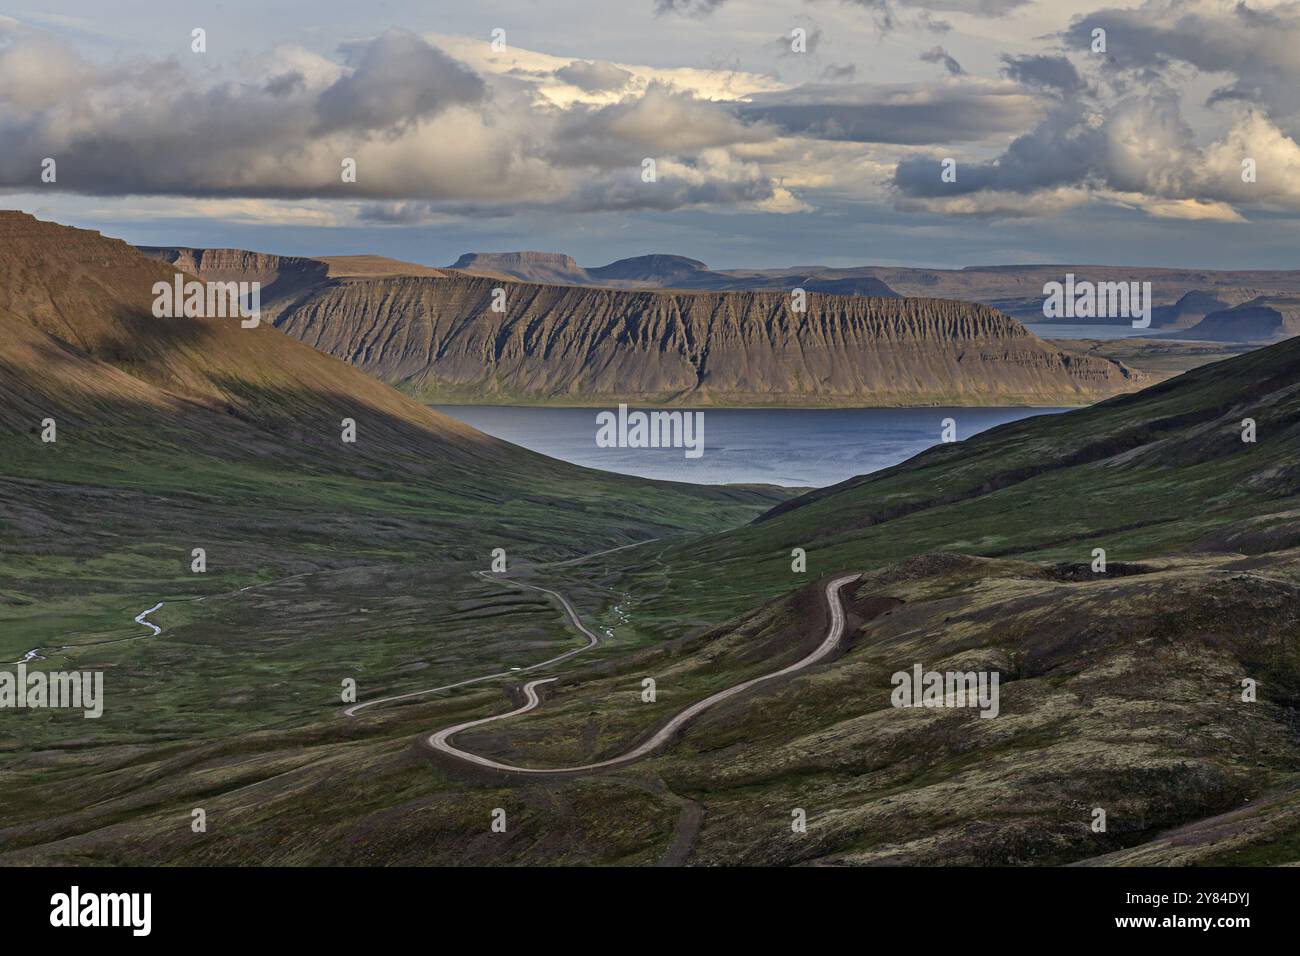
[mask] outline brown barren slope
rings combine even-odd
[[[314,433],[336,439],[342,417],[370,418],[380,442],[368,448],[426,442],[444,450],[496,456],[505,446],[460,423],[429,410],[354,369],[303,346],[265,324],[243,329],[237,319],[155,318],[152,314],[153,284],[172,281],[177,269],[144,257],[128,244],[93,232],[40,221],[22,212],[0,213],[0,424],[22,430],[49,415],[93,424],[98,430],[119,421],[137,424],[150,418],[203,431],[212,442],[255,443],[277,434],[305,438]],[[302,259],[294,278],[308,275],[318,264]]]

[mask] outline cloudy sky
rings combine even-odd
[[[690,255],[718,268],[880,263],[938,266],[1041,262],[1259,268],[1300,267],[1300,1],[1156,0],[1128,5],[1054,0],[507,0],[172,4],[98,0],[9,1],[0,19],[0,204],[148,244],[224,245],[295,254],[378,253],[443,266],[465,251],[568,251],[586,266],[653,251]],[[41,181],[46,159],[55,160],[55,182]],[[356,160],[355,183],[341,174],[346,159]],[[646,159],[655,160],[655,181],[642,176]],[[945,159],[955,160],[955,177],[941,175]]]

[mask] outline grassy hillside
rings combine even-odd
[[[782,593],[803,580],[791,571],[791,548],[806,549],[810,575],[854,567],[876,567],[927,551],[957,551],[973,555],[1091,562],[1093,548],[1104,548],[1112,561],[1134,560],[1175,551],[1276,549],[1300,543],[1300,341],[1286,343],[1198,368],[1139,393],[1060,415],[1023,420],[986,431],[966,441],[936,446],[900,465],[790,500],[744,528],[659,549],[643,576],[649,589],[664,596],[662,604],[650,604],[670,620],[689,606],[695,615],[735,613],[758,599]],[[1256,421],[1256,442],[1242,442],[1242,421]]]

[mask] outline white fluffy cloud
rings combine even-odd
[[[178,58],[93,57],[45,32],[0,17],[0,189],[62,191],[105,197],[176,197],[178,208],[229,209],[231,218],[294,222],[342,216],[381,222],[439,222],[458,215],[503,216],[522,210],[598,212],[700,208],[788,213],[830,209],[847,200],[961,217],[1049,216],[1090,203],[1186,221],[1242,222],[1253,208],[1300,212],[1300,96],[1300,0],[1258,9],[1230,0],[1151,0],[1128,9],[1102,9],[1077,17],[1051,38],[1021,37],[1019,49],[1005,51],[990,37],[1030,11],[1015,0],[952,0],[944,4],[827,1],[816,8],[827,28],[811,27],[839,59],[854,48],[844,18],[893,17],[876,39],[920,71],[903,78],[875,66],[876,48],[841,66],[824,60],[793,63],[766,28],[748,37],[772,67],[654,65],[539,52],[512,44],[497,51],[483,38],[392,30],[348,43],[329,55],[288,44],[214,69]],[[986,33],[949,31],[941,48],[927,25],[905,19],[926,5]],[[716,4],[665,4],[664,13],[713,13],[698,29],[709,29],[742,9]],[[1086,43],[1096,23],[1109,29],[1109,55],[1093,56]],[[58,160],[58,183],[39,182],[44,158]],[[956,183],[939,178],[939,159],[958,159]],[[356,183],[340,177],[343,159],[356,160]],[[643,159],[657,162],[656,182],[642,180]],[[1255,182],[1241,178],[1245,159],[1254,161]],[[665,16],[655,23],[689,24],[690,18]]]
[[[1300,213],[1300,151],[1293,128],[1300,101],[1295,92],[1300,75],[1300,2],[1283,2],[1265,10],[1219,0],[1151,0],[1131,10],[1105,9],[1078,16],[1060,37],[1074,53],[1002,56],[1005,77],[1026,87],[1044,89],[1060,101],[1045,117],[996,156],[960,163],[956,182],[941,181],[935,154],[901,159],[892,178],[900,208],[977,215],[1015,215],[1014,200],[1021,197],[1020,215],[1052,214],[1068,195],[1137,210],[1156,218],[1226,222],[1245,222],[1252,207]],[[1099,26],[1107,31],[1107,52],[1101,57],[1091,52],[1092,31]],[[1188,102],[1195,88],[1214,89],[1204,103]],[[1199,131],[1189,118],[1189,105],[1205,127]],[[1243,175],[1243,163],[1253,167],[1253,176]]]
[[[759,164],[731,156],[728,148],[771,135],[721,105],[654,79],[604,105],[574,101],[563,107],[543,96],[535,83],[502,74],[483,74],[415,34],[395,30],[346,47],[337,61],[294,48],[277,48],[266,61],[242,63],[243,82],[212,82],[165,60],[99,66],[41,34],[10,31],[0,38],[0,137],[8,147],[0,156],[0,188],[37,188],[44,157],[58,161],[57,188],[92,195],[166,195],[207,198],[375,200],[389,204],[365,208],[381,220],[392,208],[439,216],[448,208],[548,206],[564,209],[674,209],[682,206],[768,204],[779,194]],[[569,61],[544,79],[607,92],[634,75],[615,66]],[[646,156],[659,163],[657,182],[644,182],[640,173]],[[346,182],[341,172],[346,159],[356,160],[356,182]]]

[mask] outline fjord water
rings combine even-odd
[[[1000,408],[704,409],[704,452],[700,458],[687,459],[682,448],[600,448],[596,443],[598,409],[495,406],[439,406],[435,409],[503,440],[568,462],[608,471],[650,478],[709,484],[760,483],[797,487],[821,487],[896,464],[939,442],[944,418],[955,419],[958,441],[994,426],[1032,416],[1067,411],[1060,408]]]
[[[1130,323],[1120,324],[1104,324],[1099,322],[1055,323],[1039,323],[1025,321],[1023,326],[1043,339],[1074,339],[1112,340],[1130,338],[1149,338],[1158,337],[1164,329],[1134,329]]]

